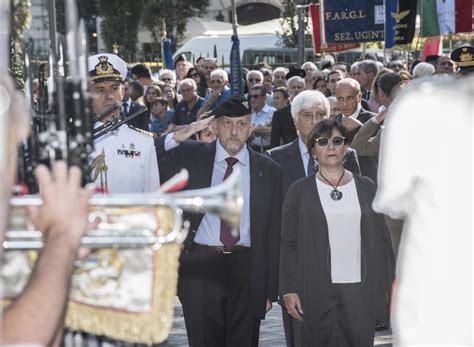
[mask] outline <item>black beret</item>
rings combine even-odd
[[[306,74],[306,73],[303,69],[295,68],[290,68],[289,72],[285,76],[287,80],[291,78],[292,77],[296,76],[300,76],[301,78],[305,78]]]
[[[187,61],[186,56],[184,54],[180,54],[175,60],[174,63],[174,67],[176,67],[176,64],[181,61]]]
[[[460,68],[461,72],[468,70],[474,69],[474,47],[470,46],[463,46],[454,50],[451,54],[451,58],[457,65]]]
[[[216,118],[223,116],[234,117],[240,117],[246,115],[250,115],[251,111],[245,98],[238,96],[231,96],[230,98],[223,102],[214,109],[211,114],[213,116]]]

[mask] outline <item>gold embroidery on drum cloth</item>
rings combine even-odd
[[[181,249],[181,244],[172,243],[164,245],[153,255],[152,288],[151,309],[146,312],[132,312],[121,309],[117,309],[95,306],[78,302],[74,300],[69,300],[66,318],[66,327],[72,330],[84,331],[93,334],[106,336],[117,340],[129,342],[151,344],[161,343],[167,339],[172,325],[173,317],[173,306],[176,294],[178,275],[179,256]],[[160,227],[167,232],[171,231],[173,218],[169,209],[159,209],[156,216],[160,222]]]
[[[101,155],[100,153],[95,159],[94,158],[91,164],[92,178],[92,182],[95,182],[100,176],[100,188],[105,191],[108,191],[107,178],[108,166],[106,165],[105,156],[105,152],[103,148]]]

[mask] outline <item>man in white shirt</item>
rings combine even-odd
[[[265,87],[261,84],[257,84],[250,87],[248,95],[249,101],[252,111],[251,115],[252,119],[252,123],[256,125],[254,132],[255,137],[252,141],[252,148],[261,153],[268,149],[270,145],[271,126],[273,114],[276,110],[274,107],[270,106],[265,102],[266,94]]]
[[[131,193],[148,192],[158,189],[160,184],[158,166],[153,138],[141,132],[131,129],[127,125],[123,125],[117,129],[109,132],[94,141],[94,151],[91,156],[93,173],[91,178],[102,190],[112,193]],[[112,54],[98,54],[88,58],[89,75],[92,82],[91,89],[93,96],[93,110],[95,114],[100,114],[115,105],[121,105],[123,94],[123,83],[127,71],[125,62],[117,56]],[[120,111],[118,110],[103,120],[104,124],[113,117],[118,117]],[[103,125],[97,122],[95,127]]]

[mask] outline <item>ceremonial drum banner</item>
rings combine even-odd
[[[321,40],[323,45],[328,44],[342,44],[381,41],[384,41],[384,25],[385,19],[384,0],[347,0],[339,1],[321,0],[322,34]]]
[[[80,263],[72,278],[66,320],[66,327],[72,330],[82,331],[123,341],[150,344],[163,342],[168,337],[173,317],[173,302],[176,294],[178,263],[181,245],[176,243],[162,245],[157,252],[149,248],[120,250],[116,249],[102,249],[95,251]],[[17,250],[4,253],[2,276],[4,304],[8,304],[21,293],[26,284],[37,257],[36,251],[21,252]],[[171,232],[173,225],[172,211],[164,206],[154,214],[135,211],[121,212],[128,222],[140,219],[140,223],[155,224],[155,230],[160,226],[159,234]]]

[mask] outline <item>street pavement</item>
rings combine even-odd
[[[261,324],[259,346],[262,347],[286,347],[282,320],[281,315],[281,309],[279,305],[275,304],[272,309],[267,315],[265,320]],[[162,346],[171,347],[184,346],[188,346],[184,320],[181,306],[178,299],[176,298],[174,308],[174,323],[169,338]],[[376,332],[376,337],[374,342],[374,346],[381,347],[392,347],[392,339],[391,332],[387,330],[387,331]]]

